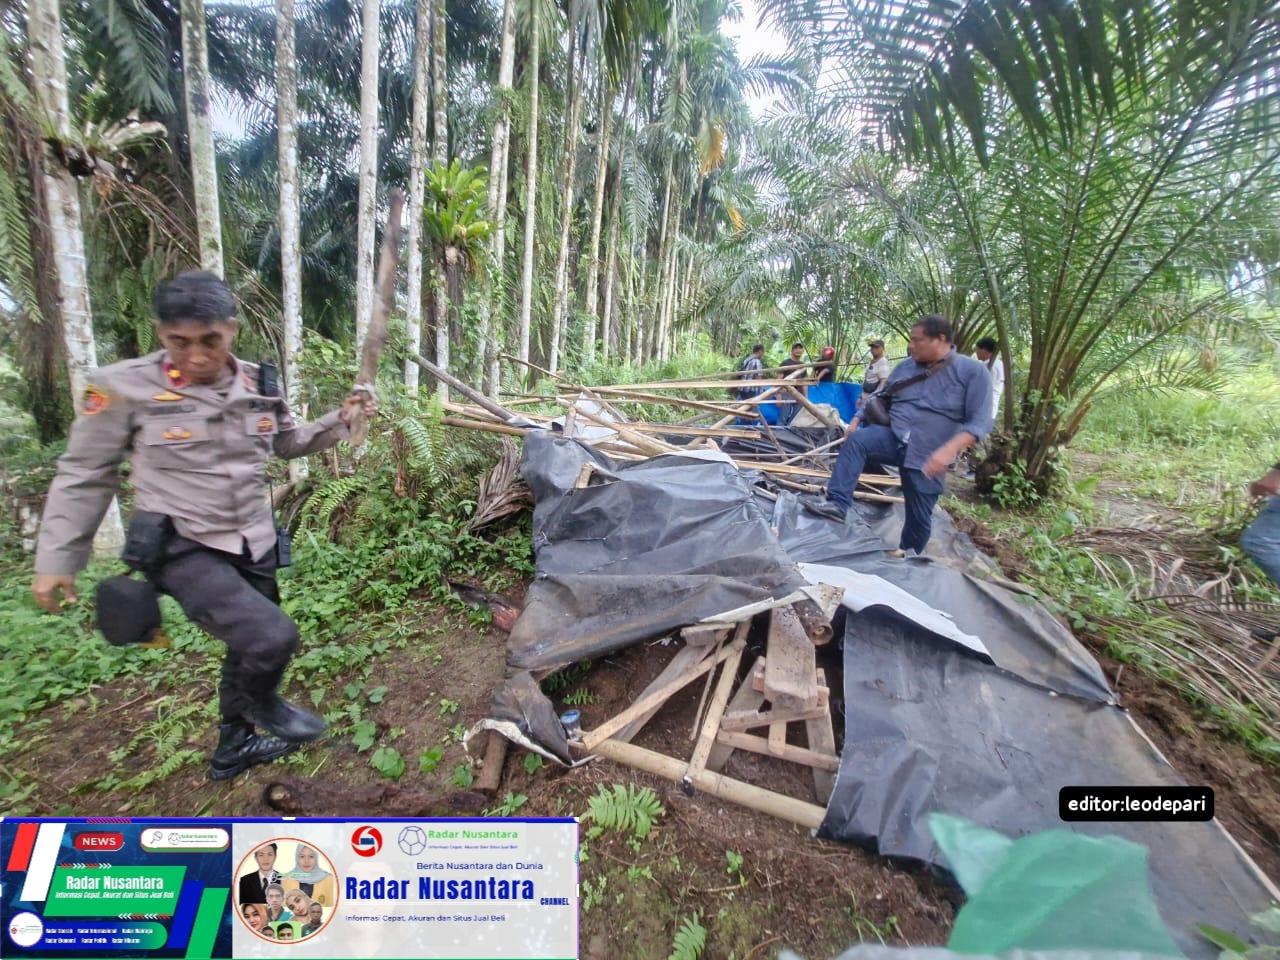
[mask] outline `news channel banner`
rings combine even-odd
[[[53,958],[144,957],[223,958],[419,958],[423,959],[578,958],[578,823],[573,818],[341,819],[172,819],[138,818],[40,819],[17,818],[0,821],[0,901],[4,932],[0,956]]]

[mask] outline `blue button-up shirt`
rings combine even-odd
[[[970,357],[958,354],[953,346],[951,360],[947,366],[930,377],[902,388],[893,394],[890,410],[891,430],[906,447],[903,467],[920,471],[931,454],[961,432],[966,432],[980,440],[990,432],[993,421],[991,376],[982,363]],[[926,367],[909,358],[899,364],[890,375],[886,387],[924,372]],[[943,484],[940,479],[936,484],[940,490]]]

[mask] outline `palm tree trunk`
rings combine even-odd
[[[606,241],[604,301],[602,316],[602,356],[606,361],[610,358],[612,350],[612,330],[614,295],[616,284],[615,264],[617,259],[617,247],[619,227],[621,196],[621,169],[615,182]],[[623,356],[627,354],[624,343]]]
[[[505,246],[505,219],[506,215],[508,155],[510,131],[510,96],[513,86],[515,42],[515,21],[514,0],[504,0],[498,79],[496,90],[498,108],[492,140],[488,190],[488,210],[493,222],[493,285],[482,321],[482,338],[486,370],[486,385],[491,396],[497,397],[500,376],[498,354],[505,338],[506,324],[500,320],[496,327],[493,322],[493,312],[504,283],[503,266]]]
[[[207,35],[203,0],[181,0],[181,24],[184,86],[192,180],[202,269],[224,276],[223,252],[215,153],[210,119],[211,89],[208,70]]]
[[[429,37],[431,0],[416,0],[413,106],[411,129],[408,209],[406,226],[407,248],[407,274],[406,327],[409,359],[405,361],[405,383],[410,394],[417,396],[419,384],[419,367],[412,357],[421,352],[423,259],[422,254],[422,219],[424,206],[428,99],[428,61],[424,49]]]
[[[568,264],[575,192],[576,157],[582,100],[582,77],[585,67],[584,57],[575,65],[577,50],[576,12],[579,0],[571,0],[568,18],[570,34],[568,47],[569,77],[569,107],[564,138],[561,171],[562,192],[560,233],[555,276],[549,369],[555,372],[559,366],[562,343],[565,339],[566,315],[568,311]]]
[[[372,318],[373,307],[375,218],[377,179],[378,124],[379,24],[380,0],[363,0],[361,51],[360,147],[357,240],[356,340],[355,345],[357,361]]]
[[[78,185],[67,169],[46,150],[37,180],[44,197],[56,275],[57,297],[61,309],[63,335],[72,394],[77,404],[85,394],[89,373],[97,364]],[[28,23],[31,74],[37,104],[59,138],[70,139],[71,131],[63,35],[58,0],[30,0]],[[94,551],[100,555],[117,554],[125,541],[117,500],[112,499],[94,540]]]
[[[302,344],[300,242],[300,208],[297,165],[297,71],[295,47],[295,0],[275,0],[276,15],[276,65],[278,130],[279,220],[281,250],[282,306],[284,329],[284,378],[287,394],[297,402],[301,396],[298,359]],[[294,483],[305,478],[308,472],[306,458],[289,460],[289,476]]]
[[[606,243],[604,304],[602,316],[602,355],[607,361],[611,353],[614,294],[617,282],[615,268],[622,189],[622,166],[621,159],[626,147],[627,121],[635,85],[635,73],[634,69],[628,76],[621,117],[623,127],[620,133],[619,146],[620,150],[618,167],[614,182],[614,190],[610,206],[609,225]],[[627,341],[623,340],[621,344],[621,353],[625,360],[628,356]]]
[[[597,155],[591,238],[589,248],[586,296],[586,306],[589,317],[584,338],[585,361],[594,362],[599,311],[600,246],[612,118],[612,94],[605,73],[602,53],[600,68],[600,102],[599,111],[601,131]]]
[[[448,164],[447,95],[446,76],[446,15],[443,0],[432,0],[431,15],[432,56],[431,60],[433,116],[433,159],[439,168]],[[449,299],[446,295],[446,271],[444,262],[436,261],[436,290],[433,299],[436,334],[436,363],[443,371],[448,372],[450,363],[450,344]],[[437,394],[443,403],[449,400],[448,384],[441,380],[437,380]]]
[[[538,114],[540,55],[540,33],[537,14],[537,1],[531,5],[531,34],[528,72],[530,91],[529,97],[530,109],[526,172],[524,235],[518,358],[524,363],[528,362],[529,356],[533,295],[533,279],[538,153]]]

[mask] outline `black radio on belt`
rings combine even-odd
[[[292,566],[292,539],[291,534],[287,527],[277,525],[276,532],[276,554],[277,566],[281,568]]]
[[[258,367],[258,389],[259,395],[269,397],[276,397],[280,395],[279,384],[279,371],[275,364],[268,360],[263,360]]]

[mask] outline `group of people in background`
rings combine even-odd
[[[836,352],[833,346],[822,347],[816,362],[807,358],[804,343],[798,342],[792,344],[788,357],[776,368],[766,367],[763,344],[756,343],[740,366],[738,379],[748,381],[765,379],[765,370],[776,369],[779,379],[812,379],[818,382],[834,382],[836,375]],[[758,395],[764,391],[764,387],[742,386],[735,391],[738,400],[745,400]],[[807,375],[811,366],[812,376]]]
[[[258,935],[268,939],[299,940],[312,936],[322,928],[335,903],[335,883],[333,874],[321,868],[316,850],[304,844],[297,845],[294,868],[282,874],[275,869],[278,852],[278,843],[269,842],[257,848],[252,855],[258,869],[239,877],[237,902],[244,922]]]

